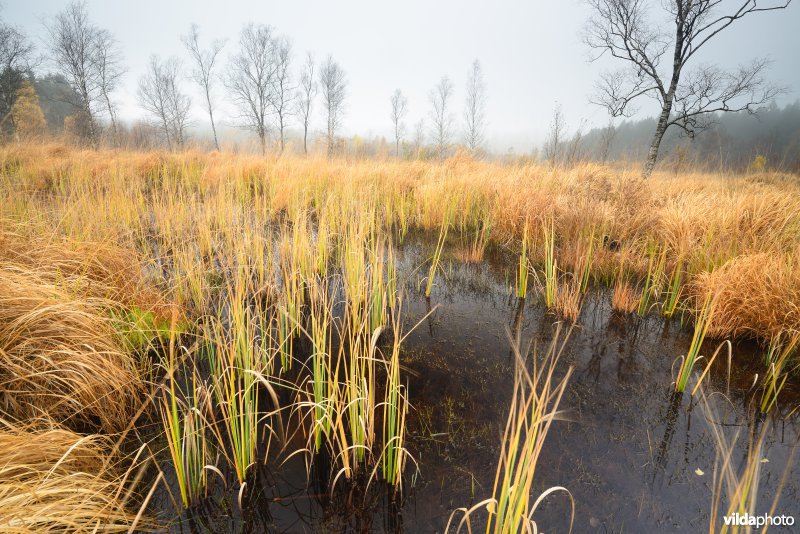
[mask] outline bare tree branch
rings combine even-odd
[[[295,97],[295,88],[291,82],[290,74],[291,52],[291,43],[286,37],[276,39],[274,50],[275,73],[272,79],[272,86],[270,94],[270,103],[278,121],[279,142],[280,152],[283,153],[285,146],[285,129],[287,120],[294,110],[293,104]]]
[[[165,137],[170,151],[174,148],[181,149],[185,142],[185,131],[191,102],[188,96],[181,92],[179,86],[181,67],[180,61],[174,57],[162,61],[154,54],[150,59],[147,72],[140,78],[138,92],[139,101],[143,108],[155,116]]]

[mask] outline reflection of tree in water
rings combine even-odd
[[[518,298],[515,308],[513,318],[511,324],[511,332],[515,346],[520,346],[522,330],[524,319],[525,298]],[[513,349],[509,349],[509,358],[512,359],[514,355]]]
[[[669,451],[676,430],[679,412],[682,405],[683,392],[671,392],[666,414],[664,419],[665,423],[665,429],[664,434],[658,448],[657,456],[655,460],[653,476],[651,484],[654,485],[659,474],[664,472],[668,461]]]

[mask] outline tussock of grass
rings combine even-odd
[[[57,286],[33,273],[10,267],[0,267],[0,406],[4,412],[22,420],[47,416],[58,422],[82,423],[112,431],[122,429],[128,424],[132,406],[141,390],[141,382],[131,357],[124,353],[110,320],[102,314],[106,303],[95,299],[73,297],[68,288]]]
[[[713,272],[703,273],[694,280],[693,287],[700,302],[707,295],[716,294],[715,314],[708,328],[708,335],[715,338],[739,336],[765,336],[768,340],[785,332],[800,332],[800,248],[791,253],[783,254],[765,253],[745,255],[732,259]]]
[[[81,436],[66,430],[54,429],[43,431],[33,431],[0,422],[0,531],[10,533],[44,533],[125,532],[136,518],[124,509],[119,489],[125,481],[108,470],[107,443],[98,436]]]
[[[616,281],[612,295],[612,309],[626,314],[630,314],[637,310],[640,300],[640,296],[631,282],[623,276],[619,276]]]

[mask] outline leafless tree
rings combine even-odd
[[[5,124],[9,121],[12,128],[14,127],[11,111],[17,96],[17,91],[26,77],[26,72],[32,67],[34,46],[24,33],[18,29],[0,20],[0,125]]]
[[[291,57],[291,43],[287,38],[282,37],[275,40],[274,55],[275,74],[272,78],[272,87],[270,100],[272,108],[277,116],[280,152],[283,153],[285,146],[285,130],[288,117],[294,111],[293,106],[295,95],[295,89],[291,83],[290,69]]]
[[[225,81],[234,101],[238,107],[245,127],[253,131],[259,138],[262,154],[266,154],[267,138],[269,131],[268,118],[271,108],[271,93],[276,70],[274,49],[275,45],[271,26],[250,24],[244,27],[240,35],[238,52],[231,58],[230,69]]]
[[[306,55],[306,60],[300,78],[300,85],[297,98],[297,111],[303,123],[303,144],[304,154],[308,153],[307,141],[313,102],[317,92],[318,88],[315,71],[315,64],[313,56],[310,52]]]
[[[332,156],[335,150],[336,134],[340,127],[344,109],[344,101],[346,94],[346,80],[344,72],[336,61],[329,55],[322,66],[320,74],[320,81],[327,120],[327,127],[326,136],[328,157]]]
[[[125,70],[122,61],[122,55],[119,44],[110,32],[104,29],[98,29],[95,33],[95,67],[97,71],[97,79],[99,92],[108,113],[111,124],[113,141],[116,146],[119,142],[119,134],[116,117],[116,108],[112,102],[110,94],[117,88]]]
[[[554,110],[552,119],[549,128],[548,135],[543,148],[544,156],[554,168],[558,164],[561,157],[561,153],[563,146],[566,127],[565,119],[560,104],[557,104]]]
[[[602,162],[606,162],[609,156],[611,146],[617,133],[617,130],[613,122],[613,116],[607,126],[601,130],[599,146],[600,150],[599,156]]]
[[[415,125],[414,136],[414,147],[416,158],[419,159],[425,142],[425,126],[424,119],[420,119]]]
[[[402,136],[405,130],[405,124],[403,121],[406,113],[407,99],[402,93],[400,89],[396,89],[391,98],[391,118],[393,125],[396,147],[396,158],[400,155],[399,149]]]
[[[53,18],[47,25],[49,36],[49,46],[53,61],[77,95],[80,101],[74,103],[81,111],[87,123],[89,140],[93,147],[97,145],[96,103],[101,94],[97,63],[97,28],[90,22],[85,2],[73,1]]]
[[[194,66],[190,74],[192,80],[199,85],[204,94],[206,105],[210,120],[216,150],[220,149],[214,117],[214,104],[212,98],[212,91],[214,83],[214,69],[219,55],[226,43],[222,40],[214,40],[208,48],[202,48],[199,41],[199,29],[196,24],[192,24],[188,34],[180,38],[190,53]]]
[[[453,89],[453,84],[447,76],[444,76],[430,94],[431,109],[430,116],[432,123],[432,133],[433,141],[436,147],[438,158],[444,158],[449,148],[452,134],[453,117],[450,111],[450,101],[452,97]]]
[[[474,154],[480,150],[484,142],[485,132],[485,121],[486,89],[481,66],[477,58],[473,63],[467,78],[465,107],[464,111],[465,129],[465,142],[470,151]]]
[[[568,142],[565,143],[564,152],[564,160],[567,166],[571,166],[574,165],[584,157],[583,148],[583,130],[585,126],[585,121],[581,121],[577,129]]]
[[[674,26],[671,31],[663,31],[649,18],[652,1],[644,0],[587,0],[593,13],[586,26],[585,43],[601,55],[607,54],[626,63],[626,68],[616,72],[607,72],[601,76],[593,102],[606,107],[613,116],[627,116],[633,112],[632,103],[645,95],[656,99],[662,107],[643,171],[644,178],[650,176],[657,160],[660,143],[667,129],[674,124],[690,136],[707,126],[715,113],[734,111],[754,112],[762,105],[774,99],[782,90],[766,82],[764,76],[769,62],[762,59],[740,66],[736,71],[726,71],[712,65],[699,65],[690,71],[687,67],[708,42],[744,17],[756,13],[784,9],[792,0],[782,0],[766,5],[756,0],[737,0],[728,12],[722,12],[723,0],[663,0],[659,4]],[[662,66],[662,60],[671,56],[672,62]]]
[[[162,62],[156,55],[151,57],[147,72],[139,80],[138,96],[142,106],[156,117],[163,132],[170,150],[183,148],[185,140],[185,133],[191,101],[188,96],[181,92],[179,86],[181,67],[180,61],[173,57]]]

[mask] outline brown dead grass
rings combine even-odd
[[[104,315],[108,302],[97,299],[76,297],[69,290],[20,267],[5,265],[0,267],[0,410],[20,420],[46,416],[58,422],[88,425],[114,431],[125,427],[133,405],[141,392],[142,384],[130,355],[124,352],[109,319]]]
[[[779,255],[766,253],[746,255],[732,259],[713,272],[701,273],[692,284],[698,302],[703,302],[707,296],[716,294],[715,312],[708,329],[708,335],[717,338],[741,336],[757,336],[770,339],[782,332],[800,333],[800,249],[794,254]]]
[[[0,532],[21,534],[42,533],[126,532],[134,517],[120,505],[121,479],[108,470],[107,445],[104,439],[97,436],[82,436],[66,430],[52,429],[37,431],[13,426],[0,420]]]

